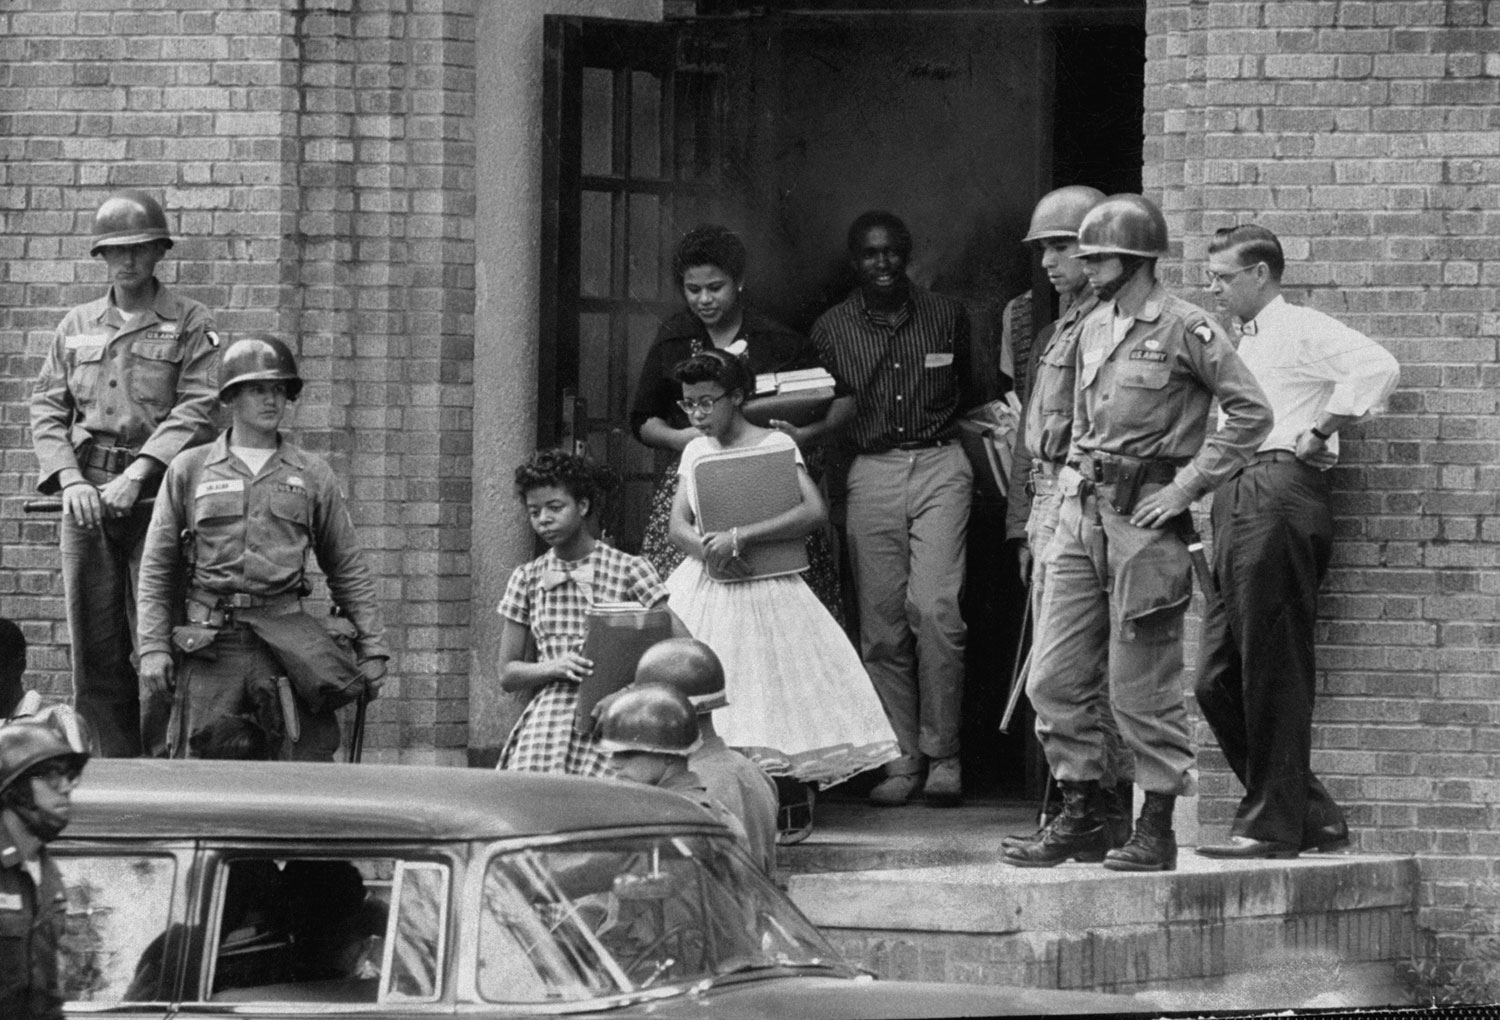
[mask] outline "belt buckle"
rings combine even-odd
[[[235,593],[231,595],[225,596],[221,600],[222,605],[226,608],[233,609],[247,609],[255,607],[254,596],[246,593]]]

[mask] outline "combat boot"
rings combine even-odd
[[[1021,867],[1051,867],[1069,860],[1091,863],[1101,861],[1109,849],[1102,807],[1100,784],[1096,781],[1059,782],[1064,801],[1063,810],[1034,841],[1014,845],[1005,849],[1003,859],[1005,863]]]
[[[1062,807],[1054,781],[1049,777],[1043,806],[1036,829],[1030,832],[1008,834],[1001,839],[1002,849],[1033,843],[1040,839],[1055,818],[1061,813]]]
[[[1176,869],[1177,847],[1171,821],[1176,799],[1174,795],[1146,792],[1141,814],[1130,839],[1124,846],[1109,851],[1104,860],[1104,867],[1112,870],[1129,871],[1170,871]]]
[[[1111,849],[1122,847],[1128,842],[1132,834],[1132,819],[1134,785],[1132,781],[1124,781],[1103,788],[1103,806],[1109,845]]]

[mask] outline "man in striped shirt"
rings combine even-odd
[[[869,796],[873,804],[891,806],[905,803],[922,788],[928,804],[951,807],[960,801],[959,730],[966,630],[960,611],[972,477],[970,464],[956,438],[958,417],[974,403],[969,386],[970,328],[966,310],[959,302],[914,285],[905,274],[913,240],[904,222],[890,212],[872,211],[858,216],[848,230],[848,251],[859,285],[849,297],[816,320],[811,335],[820,360],[853,396],[839,398],[830,412],[831,427],[848,426],[847,438],[857,454],[848,475],[847,527],[859,607],[861,655],[903,750]]]

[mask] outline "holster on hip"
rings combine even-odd
[[[1146,463],[1138,461],[1119,461],[1112,464],[1112,478],[1107,486],[1109,503],[1113,510],[1122,515],[1131,515],[1139,499],[1143,485],[1146,480]]]
[[[288,676],[297,694],[313,714],[337,708],[354,700],[364,687],[353,654],[343,650],[319,622],[305,613],[298,611],[281,615],[265,615],[246,611],[237,615],[238,622],[249,629],[267,645]]]

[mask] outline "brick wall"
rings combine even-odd
[[[359,532],[375,570],[396,658],[388,697],[371,707],[368,741],[372,757],[460,760],[465,746],[469,673],[469,539],[473,322],[474,85],[473,0],[197,0],[150,12],[96,0],[12,0],[0,9],[0,299],[0,497],[0,612],[21,622],[32,645],[32,669],[45,688],[66,692],[68,665],[54,522],[21,517],[17,498],[35,486],[26,401],[49,334],[68,306],[99,295],[104,267],[86,254],[91,213],[111,189],[144,187],[162,198],[179,241],[158,275],[215,310],[223,331],[266,329],[297,338],[307,388],[290,422],[299,441],[328,457],[345,484]]]
[[[1149,0],[1144,190],[1162,201],[1175,243],[1165,276],[1181,294],[1194,290],[1213,229],[1252,218],[1279,232],[1287,251],[1291,299],[1321,308],[1384,343],[1403,364],[1402,384],[1384,417],[1352,430],[1335,477],[1338,544],[1323,599],[1314,766],[1349,812],[1359,849],[1419,854],[1422,876],[1418,920],[1441,951],[1458,951],[1473,932],[1493,931],[1500,890],[1500,749],[1496,639],[1500,636],[1497,501],[1500,455],[1496,351],[1500,311],[1500,6],[1477,1],[1337,2]],[[1228,821],[1240,792],[1204,726],[1204,831]]]

